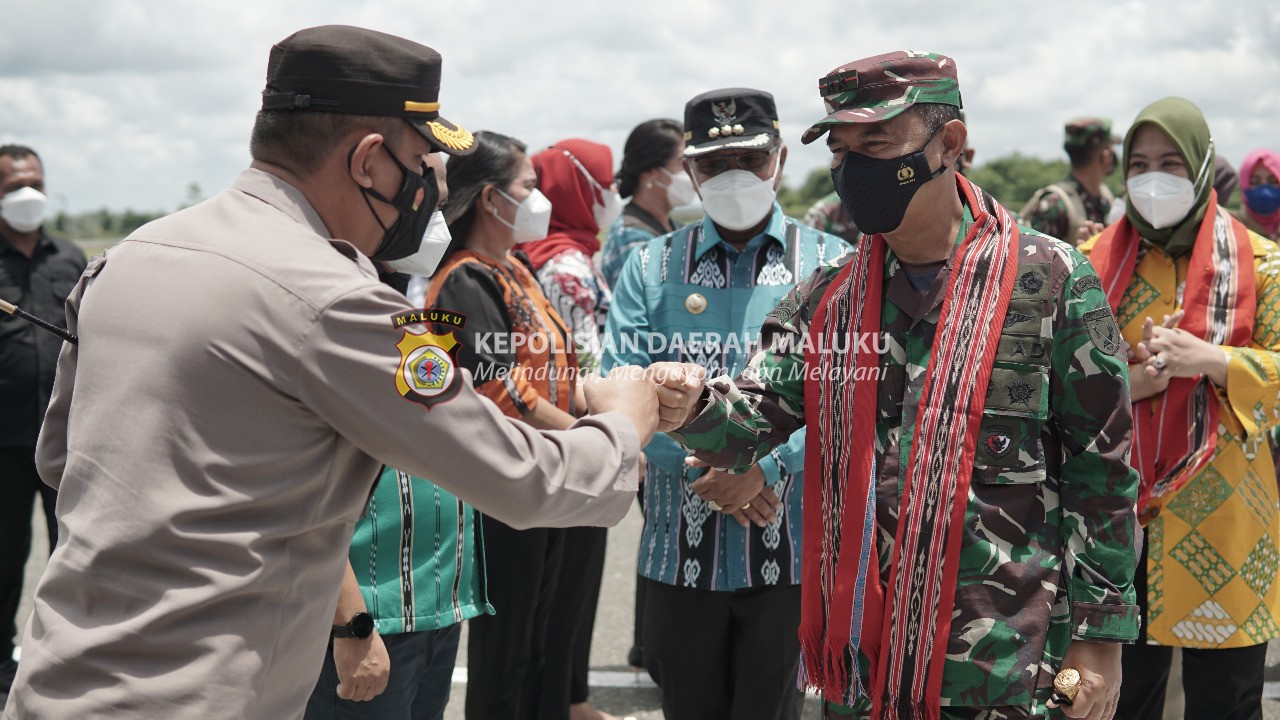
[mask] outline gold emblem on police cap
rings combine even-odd
[[[707,300],[705,296],[696,292],[689,295],[685,301],[685,307],[688,312],[695,315],[703,313],[707,307]]]

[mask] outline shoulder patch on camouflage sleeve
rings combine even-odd
[[[1075,281],[1072,286],[1072,294],[1078,298],[1082,296],[1088,290],[1092,288],[1102,289],[1100,278],[1096,275],[1089,275],[1080,278]]]
[[[1113,356],[1119,355],[1123,346],[1122,336],[1114,317],[1109,307],[1101,307],[1084,314],[1083,318],[1088,333],[1095,346],[1105,354]]]

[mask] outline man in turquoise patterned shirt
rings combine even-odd
[[[800,695],[796,688],[798,652],[801,490],[804,438],[799,432],[738,475],[687,465],[688,454],[668,438],[659,435],[646,447],[647,468],[642,490],[645,521],[637,567],[645,586],[644,651],[646,666],[661,687],[666,718],[794,718]],[[849,251],[847,243],[785,217],[774,197],[785,159],[772,95],[758,90],[728,89],[701,94],[685,106],[685,165],[700,193],[707,218],[646,243],[628,257],[617,283],[606,330],[604,368],[669,360],[697,363],[711,375],[739,372],[751,355],[766,313],[805,276]]]

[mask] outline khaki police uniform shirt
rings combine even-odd
[[[404,297],[378,282],[373,265],[345,241],[333,240],[301,192],[266,172],[250,169],[227,192],[142,228],[91,264],[66,306],[70,328],[80,336],[79,347],[63,346],[52,400],[36,453],[41,476],[58,491],[59,542],[40,584],[6,718],[298,718],[320,672],[353,527],[383,463],[435,482],[464,501],[514,527],[614,525],[634,499],[639,439],[631,422],[616,414],[585,418],[565,432],[540,432],[507,417],[472,389],[470,376],[458,367],[451,381],[462,385],[453,399],[430,408],[406,399],[397,385],[404,331],[390,317],[411,309]]]

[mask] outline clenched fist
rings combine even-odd
[[[665,432],[678,429],[683,426],[696,415],[699,409],[699,403],[705,384],[705,370],[700,366],[691,363],[660,362],[650,365],[645,371],[646,377],[656,386],[659,418],[658,431]]]
[[[636,428],[643,445],[648,443],[655,431],[661,424],[659,420],[659,406],[653,385],[644,369],[637,366],[620,366],[615,368],[605,377],[595,376],[587,378],[583,385],[587,406],[592,414],[615,412],[626,416]]]

